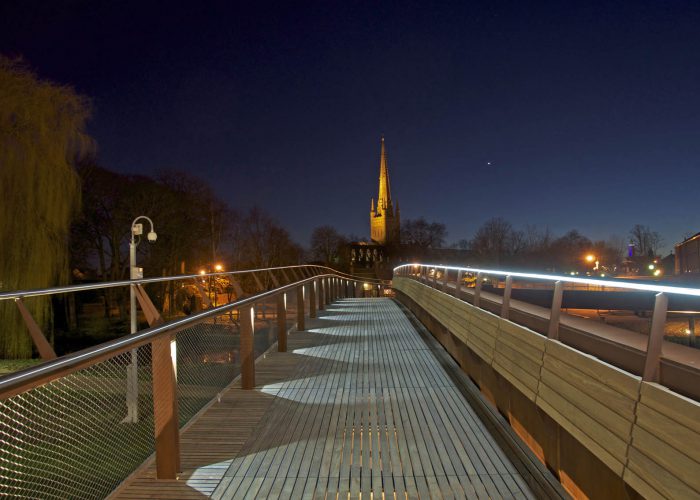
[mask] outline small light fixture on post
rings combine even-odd
[[[121,421],[124,423],[138,423],[138,360],[137,349],[131,350],[131,362],[127,369],[127,416]],[[136,222],[143,218],[148,221],[150,225],[150,231],[147,235],[148,242],[154,243],[157,239],[157,235],[154,230],[152,220],[146,216],[138,216],[133,221],[130,228],[131,236],[129,245],[130,265],[129,267],[131,280],[143,279],[143,269],[136,266],[136,249],[140,241],[140,237],[138,240],[134,237],[143,235],[143,224]],[[138,328],[137,318],[135,285],[130,285],[130,333],[133,334],[137,332]]]

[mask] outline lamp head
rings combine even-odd
[[[156,232],[152,231],[150,231],[147,235],[147,237],[148,241],[152,243],[156,241],[157,240],[157,236]]]

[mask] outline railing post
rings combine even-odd
[[[455,297],[459,299],[461,294],[462,283],[464,276],[464,271],[459,270],[457,276],[457,280],[455,286]]]
[[[473,305],[479,308],[480,302],[480,298],[482,286],[483,278],[483,273],[478,271],[476,279],[473,300]]]
[[[449,272],[447,267],[444,268],[444,273],[442,287],[442,291],[447,293],[448,289],[448,284]]]
[[[688,321],[689,338],[689,345],[692,347],[696,346],[695,345],[695,317],[691,316]]]
[[[48,341],[24,304],[21,298],[17,298],[15,302],[25,323],[35,347],[39,353],[42,360],[51,360],[57,357],[53,348]]]
[[[559,336],[559,330],[561,307],[563,295],[563,283],[560,281],[556,281],[554,286],[552,302],[551,306],[550,319],[548,331],[548,338],[555,340],[558,340]]]
[[[317,318],[317,293],[318,279],[314,279],[308,283],[309,291],[309,318]]]
[[[286,312],[286,293],[277,294],[277,316],[278,338],[278,352],[287,352],[287,328],[286,321],[287,323]]]
[[[304,285],[299,285],[296,290],[297,306],[297,331],[305,331],[305,315],[304,292]]]
[[[364,294],[363,293],[363,284],[360,282],[356,281],[355,284],[355,297],[358,298],[362,298]]]
[[[506,276],[505,285],[502,303],[501,313],[501,317],[508,320],[509,314],[509,309],[510,301],[512,286],[512,276]]]
[[[255,388],[254,344],[254,330],[255,310],[253,306],[246,306],[239,310],[240,328],[240,344],[241,374],[241,388],[247,390]]]
[[[154,414],[154,423],[156,462],[156,473],[158,479],[176,479],[180,466],[179,424],[178,419],[177,385],[171,344],[172,336],[165,335],[153,340],[151,345],[152,371],[152,383]]]
[[[437,289],[437,276],[438,268],[436,267],[433,268],[432,286],[433,288]]]
[[[658,293],[655,297],[655,302],[652,320],[651,330],[649,336],[642,380],[650,382],[658,382],[659,378],[660,359],[662,351],[662,347],[668,304],[668,298],[666,294],[662,293]]]
[[[316,281],[318,284],[318,310],[323,311],[326,307],[326,289],[329,287],[326,287],[326,278],[320,278]]]

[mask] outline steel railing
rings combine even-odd
[[[560,332],[563,328],[561,310],[565,287],[583,285],[614,290],[627,290],[653,294],[653,305],[650,332],[641,353],[636,356],[637,345],[632,349],[621,338],[617,347],[615,339],[608,338],[595,347],[595,329],[592,321],[584,340],[571,342],[574,337],[570,336],[565,340],[578,345],[594,346],[589,350],[585,351],[626,370],[641,376],[643,380],[664,383],[661,379],[661,363],[668,361],[669,381],[666,385],[698,400],[700,393],[697,389],[697,383],[700,379],[699,361],[700,351],[682,345],[664,346],[664,330],[668,314],[669,296],[680,296],[694,299],[700,296],[700,289],[618,280],[610,280],[466,267],[414,263],[401,265],[394,269],[394,276],[410,278],[470,302],[476,306],[525,325],[552,339],[560,340]],[[551,302],[544,320],[546,324],[532,320],[532,308],[528,311],[518,310],[512,306],[511,296],[515,279],[522,281],[533,281],[549,284],[552,290]],[[483,282],[493,278],[502,285],[497,295],[485,293],[482,289]],[[473,287],[466,287],[465,276],[473,277]],[[517,313],[518,319],[510,318]],[[633,368],[641,363],[640,369]],[[673,349],[674,353],[664,352]],[[638,363],[640,355],[643,362]]]
[[[378,287],[387,286],[386,282],[358,278],[318,266],[295,266],[251,271],[247,273],[274,272],[297,277],[286,284],[175,320],[154,325],[141,331],[0,378],[0,495],[27,498],[94,498],[106,496],[155,452],[158,478],[175,478],[179,470],[179,431],[240,375],[241,388],[252,388],[255,384],[254,359],[277,340],[279,350],[286,350],[286,336],[293,324],[304,330],[305,317],[315,317],[316,311],[337,298],[358,295],[366,282]],[[181,279],[202,279],[202,274],[117,282],[2,293],[1,300],[20,300],[25,297]],[[242,275],[247,271],[239,271],[215,275]],[[265,316],[265,309],[272,309],[274,314]],[[304,269],[302,278],[296,274]]]

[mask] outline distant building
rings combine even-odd
[[[694,273],[700,273],[700,233],[698,233],[675,245],[675,274],[680,275]]]
[[[391,192],[386,151],[383,136],[381,140],[378,195],[376,205],[373,197],[371,202],[370,219],[370,241],[353,242],[349,244],[351,272],[374,277],[390,277],[389,251],[395,252],[400,242],[400,211],[398,202],[394,203],[391,196]]]
[[[379,188],[376,209],[373,198],[371,202],[370,220],[371,240],[379,245],[396,244],[400,244],[400,212],[398,200],[395,205],[392,202],[386,153],[384,139],[382,136],[381,140],[380,163]]]

